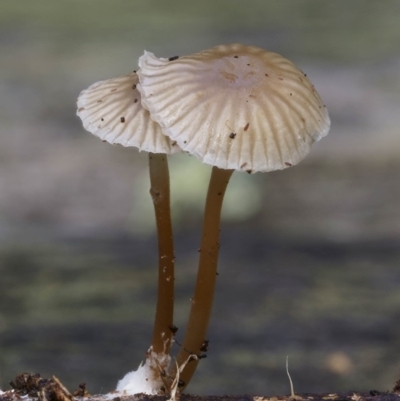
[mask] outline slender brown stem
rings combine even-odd
[[[167,155],[149,153],[149,160],[150,178],[151,186],[150,193],[153,201],[156,219],[158,238],[159,265],[158,278],[158,294],[155,319],[153,331],[152,344],[153,351],[158,354],[164,353],[169,355],[169,350],[171,345],[172,333],[169,328],[173,323],[174,301],[174,259],[175,261],[171,218],[170,205],[169,172],[168,167]]]
[[[177,362],[180,367],[185,362],[190,354],[194,354],[198,355],[202,353],[201,349],[206,337],[207,330],[211,313],[217,273],[217,268],[219,248],[220,218],[223,200],[223,198],[233,170],[223,170],[213,166],[207,196],[204,215],[202,238],[198,271],[195,291],[194,296],[191,300],[192,304],[187,328],[181,349],[177,357]],[[196,369],[198,362],[196,359],[187,364],[180,377],[184,384],[181,390],[188,384]]]

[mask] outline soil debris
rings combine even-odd
[[[398,380],[397,380],[393,389],[393,393],[395,393],[400,394],[400,375]]]
[[[295,399],[291,395],[287,395],[268,397],[244,395],[230,396],[199,396],[188,394],[182,394],[179,401],[291,401],[295,400],[310,401],[324,401],[328,400],[343,401],[400,401],[400,395],[394,393],[380,392],[376,395],[371,395],[371,393],[358,393],[354,392],[321,394],[296,394]],[[45,399],[42,395],[44,388],[42,388],[42,391],[35,396],[27,396],[18,395],[16,390],[7,391],[0,396],[0,401],[58,401],[73,400],[78,401],[69,394],[62,393],[61,398],[57,398],[61,394],[48,392],[47,391]],[[107,395],[100,395],[84,397],[80,398],[80,401],[113,401],[167,401],[167,396],[157,396],[142,394],[138,394],[126,396],[118,396],[111,398]],[[52,382],[53,386],[57,386],[57,378],[54,382],[54,377],[47,382]]]
[[[153,396],[144,394],[126,395],[121,395],[117,391],[114,398],[110,397],[111,394],[91,396],[86,389],[86,383],[79,384],[79,388],[72,395],[62,383],[54,376],[50,379],[43,378],[38,374],[34,374],[22,373],[16,377],[14,381],[10,382],[12,389],[1,393],[0,391],[0,401],[111,401],[166,401],[166,396]],[[293,397],[290,395],[274,396],[270,397],[245,395],[229,396],[199,396],[188,394],[184,394],[180,395],[180,401],[295,401],[324,401],[328,400],[341,401],[400,401],[400,377],[395,384],[392,392],[383,392],[376,390],[372,390],[367,393],[360,393],[352,391],[346,392],[315,394],[311,393],[297,394]]]
[[[40,392],[42,388],[46,386],[48,382],[48,380],[41,377],[39,373],[33,374],[23,373],[16,376],[15,380],[9,383],[12,388],[17,394],[22,396],[27,395],[31,397],[35,397]]]
[[[86,388],[86,382],[85,384],[84,382],[79,384],[78,389],[73,392],[73,396],[78,397],[89,397],[90,395]]]
[[[42,378],[37,372],[36,374],[22,373],[17,376],[14,381],[11,381],[10,384],[13,390],[6,392],[0,397],[0,401],[8,401],[20,399],[23,397],[38,399],[40,401],[75,401],[75,398],[61,382],[58,378],[54,376],[50,379]],[[77,389],[78,396],[87,396],[90,394],[86,391],[86,387],[85,383],[80,383],[78,391]]]

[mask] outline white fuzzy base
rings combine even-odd
[[[160,394],[163,383],[160,373],[160,369],[167,371],[170,363],[170,356],[163,354],[157,354],[151,350],[144,364],[142,362],[137,370],[128,373],[118,382],[116,390],[118,392],[122,395],[133,395],[139,393],[143,393],[151,395],[155,395]]]

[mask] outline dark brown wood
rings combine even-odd
[[[252,396],[248,395],[200,396],[188,394],[182,394],[179,401],[400,401],[400,393],[391,393],[383,392],[376,395],[371,395],[371,392],[366,393],[352,392],[347,393],[305,394],[296,394],[294,398],[289,395],[275,396]],[[116,401],[165,401],[170,398],[167,396],[152,396],[144,394],[138,394],[131,396],[119,396],[116,394],[115,398],[107,398],[103,395],[85,397],[85,401],[103,401],[107,400]],[[24,397],[13,390],[6,392],[0,396],[0,401],[45,401],[43,400],[54,401],[59,398],[43,398],[39,395],[38,397]],[[83,399],[79,397],[76,399],[80,400]]]
[[[84,399],[86,401],[164,401],[169,400],[170,396],[154,396],[143,394],[138,394],[130,396],[121,396],[116,391],[114,399],[111,394],[103,395],[91,395],[86,391],[86,387],[84,383],[79,384],[79,389],[71,394],[60,381],[54,376],[50,379],[44,379],[38,374],[31,375],[26,373],[18,375],[14,381],[10,382],[12,389],[0,394],[0,401],[72,401]],[[353,391],[345,392],[337,392],[317,394],[311,393],[295,394],[294,398],[292,395],[270,396],[235,395],[213,396],[200,396],[188,394],[182,394],[179,399],[181,401],[400,401],[400,378],[395,384],[392,392],[381,392],[376,390],[372,390],[368,392],[357,392]]]

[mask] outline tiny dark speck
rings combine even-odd
[[[177,142],[175,141],[174,140],[171,144],[171,146],[176,146]]]
[[[136,97],[134,100],[134,103],[137,103],[138,101],[138,99]]]
[[[250,169],[245,171],[249,174],[252,174],[252,170]]]
[[[236,56],[235,54],[234,58],[238,58],[237,54]]]
[[[232,133],[234,132],[230,133],[229,138],[234,139],[236,135],[236,133]]]
[[[283,81],[283,78],[279,78],[281,77],[277,78],[282,81]]]
[[[170,61],[173,61],[178,59],[180,57],[178,56],[174,56],[167,59]]]
[[[293,166],[292,165],[291,163],[287,162],[284,163],[284,164],[289,167]]]
[[[250,64],[247,64],[247,66],[250,66]]]
[[[244,128],[244,131],[247,131],[249,127],[250,123],[247,123]]]
[[[121,117],[120,119],[121,123],[124,123],[125,121],[125,117]]]
[[[133,84],[132,89],[136,89],[136,84]]]
[[[101,118],[101,121],[104,121],[104,118]]]
[[[136,70],[133,70],[134,73],[136,73]]]

